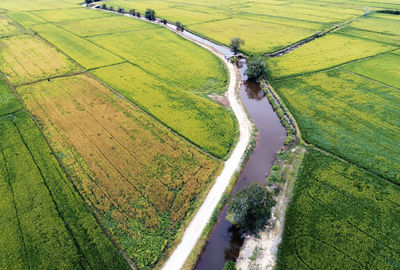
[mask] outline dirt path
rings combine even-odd
[[[217,178],[215,182],[201,206],[186,229],[179,244],[163,266],[163,270],[174,270],[181,269],[192,250],[195,246],[204,229],[209,221],[217,205],[234,175],[240,168],[246,151],[250,143],[253,126],[240,100],[237,88],[241,84],[241,79],[239,73],[233,64],[225,60],[225,55],[218,52],[212,47],[190,38],[181,33],[176,31],[174,26],[170,24],[165,25],[156,22],[155,23],[162,26],[195,43],[208,50],[221,59],[225,63],[230,75],[229,84],[226,94],[230,104],[231,108],[237,119],[240,133],[238,141],[229,158],[225,161],[223,170]],[[141,20],[146,19],[134,17],[128,14],[120,14],[129,17]],[[119,14],[117,11],[112,13]]]

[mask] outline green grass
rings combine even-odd
[[[67,55],[84,67],[88,69],[109,65],[117,63],[123,62],[123,60],[117,56],[101,48],[86,40],[79,37],[56,26],[52,24],[41,24],[33,27],[33,30],[45,39],[61,50]]]
[[[344,63],[363,58],[376,55],[377,54],[395,49],[394,46],[357,38],[334,34],[330,34],[330,35],[317,39],[300,47],[293,51],[283,56],[267,59],[269,78],[276,78],[285,77],[312,72],[336,66]]]
[[[102,68],[92,71],[92,73],[113,88],[167,125],[174,130],[209,153],[221,158],[225,156],[232,146],[235,136],[235,126],[232,118],[228,110],[212,102],[180,89],[176,87],[171,87],[166,83],[155,78],[139,68],[127,63],[120,65]]]
[[[21,109],[22,107],[21,105],[12,92],[9,88],[5,80],[0,75],[0,117],[9,114],[13,113]]]
[[[397,183],[400,183],[400,156],[398,155],[400,143],[400,127],[399,123],[400,113],[398,106],[400,99],[400,92],[396,89],[390,88],[371,80],[340,70],[334,70],[272,82],[273,86],[285,102],[296,119],[302,132],[303,139],[308,142],[355,163]]]
[[[296,183],[294,195],[287,211],[283,240],[279,248],[277,269],[398,269],[400,265],[400,241],[400,232],[399,187],[354,166],[311,149],[306,155],[301,172]]]
[[[137,31],[129,33],[118,33],[112,35],[92,37],[90,38],[94,43],[111,51],[127,60],[172,86],[176,85],[189,91],[201,94],[205,94],[213,92],[218,93],[224,93],[226,90],[227,76],[223,66],[217,58],[209,52],[191,42],[184,39],[165,29],[157,29]]]
[[[127,265],[100,228],[86,206],[60,168],[43,138],[34,124],[25,112],[20,112],[15,115],[0,118],[0,135],[2,139],[0,143],[0,207],[2,215],[0,223],[0,269],[80,269],[84,268],[105,269],[128,269]]]
[[[359,62],[354,62],[343,66],[344,69],[348,70],[367,77],[381,82],[395,87],[400,88],[400,55],[390,54],[386,54],[380,56],[369,59]]]

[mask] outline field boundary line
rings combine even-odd
[[[369,77],[358,73],[353,71],[348,70],[341,67],[339,67],[337,68],[345,72],[356,75],[365,79],[370,80],[382,85],[386,86],[395,90],[399,90],[400,92],[400,89],[396,87],[383,82]]]
[[[332,70],[340,68],[340,67],[351,63],[364,61],[376,57],[383,55],[392,53],[399,50],[399,48],[395,48],[388,51],[383,52],[373,55],[348,61],[343,63],[326,68],[318,70],[300,73],[293,74],[291,75],[274,78],[270,79],[270,81],[278,81],[297,77],[306,76],[315,74]]]
[[[28,258],[29,256],[27,251],[25,239],[23,231],[21,225],[18,208],[17,207],[15,199],[15,195],[14,190],[10,181],[10,174],[9,169],[7,165],[7,160],[5,155],[3,149],[1,149],[2,158],[3,158],[7,176],[7,182],[11,192],[12,196],[13,204],[15,211],[18,226],[18,230],[20,231],[24,249],[25,254],[25,258]]]
[[[28,146],[20,130],[14,121],[14,125],[22,141],[25,146],[31,157],[33,162],[38,170],[39,173],[48,192],[52,200],[56,210],[66,229],[68,233],[71,237],[73,241],[74,245],[77,249],[78,254],[80,255],[79,263],[83,269],[84,265],[82,261],[83,259],[87,262],[86,263],[90,265],[81,249],[81,248],[77,240],[70,227],[67,223],[64,217],[61,213],[58,206],[57,202],[54,197],[53,193],[47,183],[47,181],[43,174],[42,170],[37,163],[33,154],[31,150]]]

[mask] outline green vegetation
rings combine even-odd
[[[304,140],[308,142],[355,163],[397,183],[400,183],[400,158],[398,154],[400,143],[400,129],[398,119],[400,119],[400,112],[397,105],[400,101],[400,92],[396,89],[391,88],[381,84],[341,70],[336,69],[326,72],[322,72],[273,82],[274,88],[278,92],[297,120]]]
[[[5,115],[14,113],[20,110],[22,107],[21,105],[12,92],[9,88],[5,80],[0,75],[0,117],[4,116]]]
[[[239,228],[245,232],[256,234],[268,224],[271,217],[271,209],[276,203],[271,192],[265,187],[258,183],[255,183],[248,186],[235,193],[229,201],[227,211],[227,219],[229,220]]]
[[[79,71],[79,67],[64,55],[35,35],[30,35],[26,34],[0,39],[0,57],[2,60],[0,63],[0,69],[6,76],[8,80],[15,85],[32,82],[38,80],[54,76],[64,75],[72,72]]]
[[[60,168],[43,138],[36,127],[25,112],[20,112],[16,114],[0,118],[0,152],[0,190],[1,196],[0,205],[2,216],[0,224],[0,269],[48,269],[56,267],[67,269],[85,268],[106,269],[128,269],[128,266],[108,239],[98,225],[92,215]]]
[[[400,217],[399,204],[399,186],[385,180],[347,163],[314,150],[310,150],[306,155],[303,168],[296,183],[294,195],[287,213],[283,241],[279,248],[277,269],[329,269],[333,267],[339,269],[396,269],[400,264],[400,259],[398,255],[400,249],[399,240],[400,227],[398,221]]]
[[[30,28],[32,26],[37,24],[46,23],[46,21],[39,17],[29,12],[11,12],[13,13],[8,13],[8,16],[15,20],[17,22],[21,25],[26,28]]]
[[[31,28],[37,33],[60,49],[66,54],[74,60],[84,67],[88,69],[119,63],[124,61],[117,56],[108,51],[101,48],[88,41],[62,29],[52,24],[40,24],[42,25],[37,25]]]
[[[176,87],[171,87],[166,83],[153,77],[139,68],[128,63],[102,68],[92,71],[93,74],[105,82],[113,88],[148,112],[180,134],[206,151],[221,158],[227,154],[233,143],[233,139],[235,135],[235,128],[233,120],[229,112],[224,108],[213,102],[206,100],[191,93],[180,89]]]
[[[204,94],[213,93],[222,93],[226,91],[227,76],[223,66],[217,58],[209,52],[165,29],[158,28],[126,33],[116,33],[111,35],[99,36],[89,38],[94,43],[114,53],[163,81],[195,93]],[[141,22],[145,27],[148,24]],[[126,18],[129,22],[134,20]]]
[[[268,71],[269,78],[276,78],[285,77],[307,73],[329,68],[334,67],[341,64],[359,59],[368,57],[395,49],[395,47],[390,45],[352,37],[334,34],[331,34],[315,40],[298,48],[294,51],[280,57],[267,59]]]
[[[17,34],[22,32],[23,30],[19,25],[10,19],[10,18],[3,14],[0,14],[0,37],[5,36]]]
[[[379,56],[359,62],[355,62],[342,67],[345,69],[378,81],[395,87],[400,88],[400,55],[390,54],[387,54]]]

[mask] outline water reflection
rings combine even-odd
[[[231,260],[235,262],[239,254],[241,248],[243,244],[244,240],[243,234],[240,229],[233,225],[231,225],[228,229],[228,235],[230,240],[229,243],[229,247],[224,249],[224,257],[225,261]]]
[[[257,83],[250,81],[246,81],[245,83],[244,81],[245,90],[247,94],[247,97],[250,99],[258,101],[262,100],[265,96],[265,92],[259,87]]]

